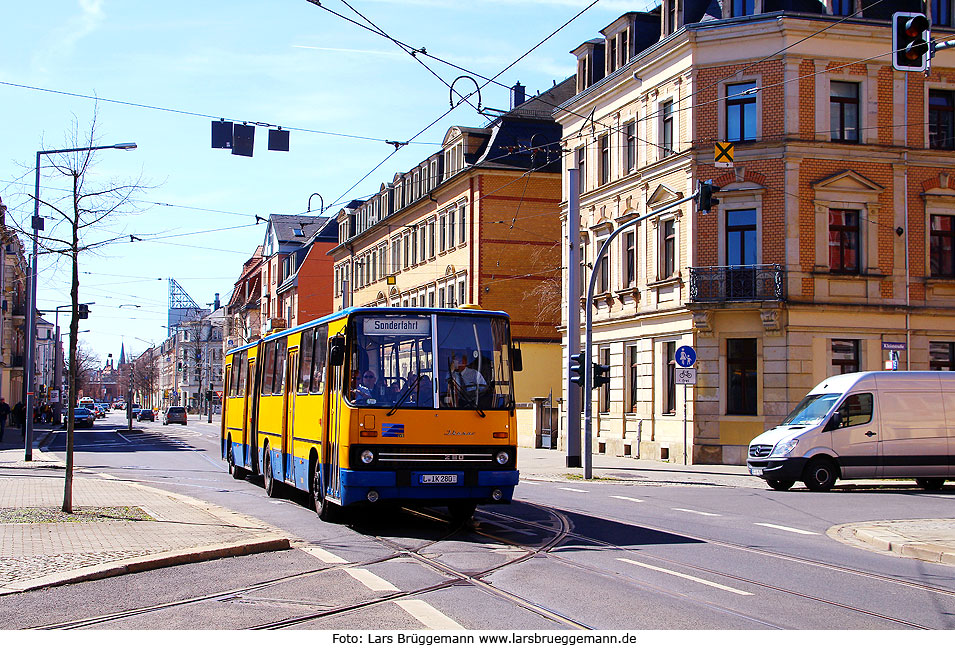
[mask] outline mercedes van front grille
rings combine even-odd
[[[749,446],[749,456],[753,458],[759,458],[768,457],[771,453],[773,449],[773,445],[765,444],[757,444]]]

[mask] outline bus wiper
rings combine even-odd
[[[412,382],[411,381],[389,412],[385,415],[389,417],[395,413],[411,393],[417,386],[422,376],[421,374],[417,374]]]
[[[459,386],[452,376],[448,378],[452,386],[452,390],[454,391],[454,395],[462,399],[466,399],[482,418],[487,416],[479,406],[476,399],[472,398],[469,394],[466,393],[464,389]]]

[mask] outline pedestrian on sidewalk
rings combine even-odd
[[[4,398],[0,397],[0,440],[3,439],[6,423],[11,411],[10,407]]]
[[[21,434],[25,424],[25,408],[22,402],[18,402],[13,408],[12,413],[13,424],[21,428]]]

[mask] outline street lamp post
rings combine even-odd
[[[33,368],[35,364],[36,330],[37,259],[38,255],[38,232],[43,229],[39,213],[40,201],[40,185],[41,157],[45,155],[112,149],[131,150],[137,147],[136,143],[120,143],[112,145],[37,151],[36,156],[34,211],[32,222],[33,234],[32,256],[30,266],[30,276],[28,285],[29,303],[29,313],[27,319],[27,348],[25,358],[26,392],[25,409],[26,426],[24,431],[25,461],[32,461],[33,433],[33,417],[35,382],[35,373]]]

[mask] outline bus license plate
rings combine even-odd
[[[420,477],[420,484],[457,484],[457,475],[451,474],[422,474]]]

